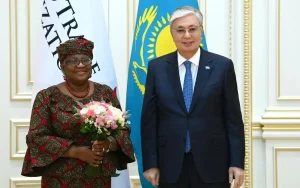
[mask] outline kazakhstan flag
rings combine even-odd
[[[137,159],[141,183],[143,188],[149,188],[153,186],[143,177],[143,172],[141,148],[140,129],[140,119],[143,97],[145,90],[145,83],[147,72],[148,63],[150,60],[172,52],[176,50],[176,47],[171,36],[169,22],[171,14],[175,9],[181,6],[191,6],[197,9],[199,9],[197,0],[139,0],[138,10],[132,46],[131,57],[129,67],[127,90],[126,108],[131,115],[131,125],[132,127],[131,138],[133,142],[135,153]],[[202,33],[202,38],[201,45],[203,49],[207,50],[206,42],[204,33]]]

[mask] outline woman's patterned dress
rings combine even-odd
[[[119,151],[107,153],[103,160],[103,175],[95,178],[87,177],[84,173],[84,169],[87,163],[77,159],[62,157],[71,145],[82,146],[90,146],[90,142],[85,135],[80,132],[80,126],[81,122],[73,116],[74,112],[73,108],[78,106],[77,102],[72,98],[60,92],[57,86],[53,86],[39,92],[36,97],[34,103],[31,116],[30,127],[26,140],[28,147],[24,160],[22,171],[22,175],[31,177],[36,176],[42,176],[42,188],[111,188],[111,175],[115,173],[116,169],[121,170],[126,168],[128,163],[135,161],[132,143],[129,137],[130,129],[123,130],[122,133],[115,137],[120,147]],[[89,97],[79,101],[84,104],[94,101],[99,101],[104,100],[111,103],[116,107],[121,108],[116,95],[109,86],[94,83],[94,93]]]

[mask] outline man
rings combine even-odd
[[[152,185],[164,188],[228,188],[234,177],[234,188],[242,186],[244,175],[244,162],[245,150],[244,127],[241,114],[235,74],[232,61],[228,58],[205,51],[200,47],[201,35],[203,27],[203,18],[201,12],[193,8],[185,6],[175,10],[170,19],[171,33],[177,48],[177,51],[155,59],[149,62],[141,121],[141,132],[144,176]]]

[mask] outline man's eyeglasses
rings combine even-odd
[[[66,64],[74,66],[78,66],[81,62],[83,65],[89,65],[93,62],[92,61],[91,59],[79,59],[73,58],[75,59],[70,59],[65,61]]]
[[[187,29],[181,28],[172,28],[172,30],[173,30],[179,35],[183,35],[187,32],[191,35],[196,34],[194,33],[198,33],[196,32],[203,27],[200,26],[194,26]]]

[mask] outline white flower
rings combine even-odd
[[[114,117],[117,117],[123,114],[123,112],[119,109],[112,106],[109,106],[109,110],[112,112]]]
[[[91,124],[94,124],[94,121],[93,120],[89,120],[90,125]]]
[[[94,110],[96,107],[96,105],[92,105],[87,108],[90,110]]]
[[[88,108],[84,108],[80,110],[80,114],[82,115],[86,115],[88,111]]]
[[[118,123],[122,124],[125,120],[124,118],[120,117],[117,118]]]
[[[99,115],[100,114],[106,112],[106,109],[102,106],[99,106],[95,107],[95,108],[94,112],[95,110],[95,114]]]
[[[89,119],[85,119],[85,123],[88,123],[89,121]]]

